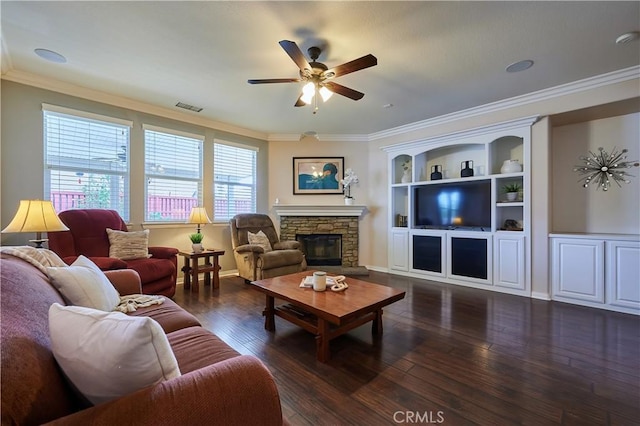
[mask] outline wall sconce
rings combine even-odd
[[[611,182],[615,182],[621,188],[621,182],[628,184],[630,182],[626,177],[634,176],[628,173],[624,169],[640,166],[639,161],[626,161],[628,149],[624,149],[618,152],[615,146],[610,155],[601,147],[599,147],[597,154],[590,151],[588,156],[583,156],[579,157],[585,165],[575,166],[573,171],[580,173],[583,177],[578,181],[583,183],[583,187],[588,188],[592,181],[597,185],[596,190],[601,188],[606,192],[611,186]]]
[[[65,231],[70,230],[60,220],[51,201],[33,200],[21,200],[19,206],[18,210],[14,217],[7,227],[0,232],[5,233],[13,233],[36,232],[36,240],[28,240],[34,243],[36,248],[43,248],[43,243],[49,240],[41,238],[42,232]]]

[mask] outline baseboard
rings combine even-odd
[[[551,300],[550,294],[545,292],[532,292],[531,294],[531,298],[535,299],[544,300],[548,301]]]

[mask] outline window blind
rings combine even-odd
[[[227,221],[236,214],[243,213],[256,213],[256,150],[252,148],[243,148],[236,145],[229,145],[215,142],[214,150],[214,221]]]
[[[190,137],[183,133],[167,131],[162,131],[156,128],[145,127],[145,160],[146,196],[145,220],[150,222],[157,221],[186,221],[193,206],[201,205],[202,199],[202,138],[196,135]]]
[[[45,166],[45,198],[50,199],[58,212],[70,209],[87,208],[102,208],[116,210],[126,222],[129,218],[129,158],[130,126],[125,121],[94,115],[88,116],[80,111],[77,115],[62,112],[46,109],[43,105]]]

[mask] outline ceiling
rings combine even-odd
[[[368,135],[412,123],[640,64],[640,42],[616,44],[615,39],[623,33],[640,30],[640,1],[535,2],[374,2],[330,1],[298,2],[164,1],[132,2],[1,1],[2,73],[8,79],[29,76],[76,85],[179,111],[177,101],[204,108],[194,115],[265,135],[298,134],[311,130],[321,135]],[[314,116],[312,107],[293,108],[303,83],[249,85],[247,79],[298,78],[298,68],[277,42],[283,39],[295,41],[306,55],[307,48],[316,45],[326,47],[318,60],[330,68],[371,53],[378,58],[377,66],[339,77],[336,82],[366,94],[359,102],[336,94]],[[47,62],[33,53],[36,48],[50,49],[67,57],[66,64]],[[507,65],[526,59],[534,60],[533,68],[515,73],[506,73]]]

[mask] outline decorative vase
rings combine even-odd
[[[354,198],[352,197],[345,197],[344,199],[345,205],[353,205],[354,201]]]
[[[518,192],[508,192],[510,193],[506,193],[506,197],[508,201],[514,201],[516,200],[518,196]]]
[[[505,160],[500,170],[502,174],[503,173],[514,173],[521,172],[522,170],[522,166],[517,159],[513,160]]]
[[[430,180],[441,180],[443,176],[442,175],[442,166],[440,165],[435,165],[431,167],[431,171]]]
[[[194,253],[202,253],[203,251],[203,245],[200,243],[193,243],[192,245],[192,249]]]
[[[473,167],[473,163],[472,159],[467,161],[463,161],[461,164],[461,171],[460,176],[463,177],[472,177],[474,174]]]
[[[403,175],[401,179],[401,183],[409,183],[412,181],[411,174],[411,170],[404,170]]]

